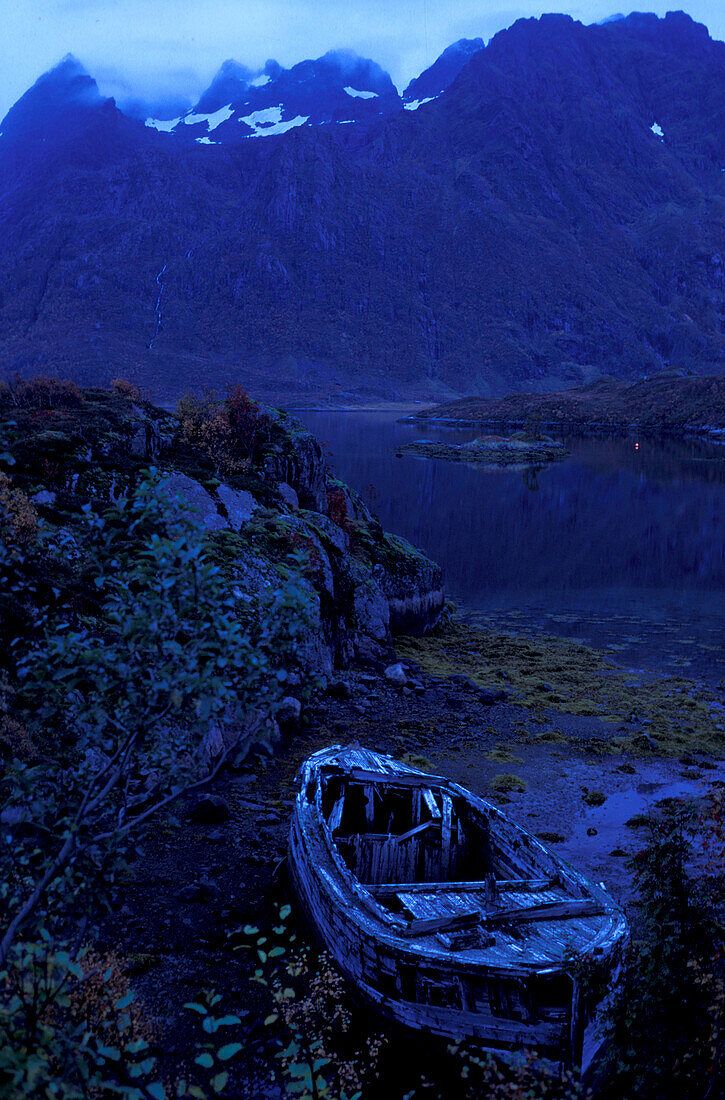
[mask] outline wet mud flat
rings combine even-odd
[[[406,681],[390,684],[382,670],[344,672],[308,703],[301,728],[290,732],[272,757],[260,756],[225,774],[208,793],[170,819],[157,822],[124,886],[121,904],[104,925],[102,937],[123,958],[171,1072],[179,1072],[193,1060],[196,1023],[182,1006],[208,988],[221,993],[223,1009],[242,1015],[244,1053],[230,1067],[235,1095],[246,1098],[281,1095],[271,1081],[276,1045],[262,1022],[269,1005],[259,987],[249,984],[249,956],[233,950],[239,929],[251,922],[260,926],[274,917],[274,903],[286,899],[284,862],[295,773],[305,758],[321,746],[356,742],[449,777],[502,806],[512,819],[544,840],[582,872],[600,881],[626,908],[632,904],[632,883],[625,861],[642,843],[639,827],[658,802],[665,798],[702,799],[713,784],[725,784],[724,747],[718,720],[723,695],[691,682],[634,674],[591,649],[580,652],[578,670],[567,667],[565,652],[527,636],[486,635],[456,625],[451,632],[425,639],[399,639],[398,650]],[[490,671],[489,660],[503,673],[502,688]],[[552,663],[563,667],[555,683]],[[630,712],[617,713],[629,698]]]

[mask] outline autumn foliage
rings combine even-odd
[[[190,446],[200,450],[213,464],[217,473],[227,475],[239,472],[251,464],[257,454],[270,440],[272,422],[270,416],[259,404],[252,400],[241,386],[230,387],[225,399],[219,400],[212,390],[200,396],[188,393],[180,400],[177,412],[180,422],[183,441]]]

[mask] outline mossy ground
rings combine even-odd
[[[692,750],[725,757],[725,715],[718,694],[682,677],[644,675],[618,666],[597,650],[564,639],[472,629],[455,620],[442,629],[424,637],[398,639],[399,657],[417,662],[427,672],[444,678],[464,674],[482,687],[508,690],[513,701],[545,717],[551,710],[576,716],[589,716],[618,727],[609,740],[597,739],[597,751],[676,755]],[[555,729],[545,729],[534,735],[536,740],[567,742],[568,736]]]

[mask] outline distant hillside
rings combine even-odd
[[[538,423],[568,427],[646,428],[676,431],[707,428],[725,430],[725,378],[687,375],[671,371],[662,371],[651,377],[639,379],[632,383],[604,377],[583,387],[547,394],[513,394],[497,399],[470,397],[444,403],[415,415],[412,419],[418,422],[452,422],[487,425],[521,425]]]
[[[240,382],[267,399],[288,404],[445,398],[571,387],[605,374],[627,379],[675,365],[714,375],[725,371],[725,46],[680,12],[662,19],[642,14],[588,28],[563,15],[519,21],[484,47],[464,42],[440,59],[400,101],[386,73],[371,63],[340,54],[255,76],[237,62],[225,67],[190,116],[164,132],[123,115],[74,64],[37,82],[0,126],[0,371],[63,374],[89,384],[126,374],[161,399],[189,387]]]

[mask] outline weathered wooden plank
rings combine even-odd
[[[434,794],[432,790],[423,787],[421,794],[432,819],[441,819],[441,811],[439,807]]]
[[[575,978],[573,982],[570,1029],[569,1066],[582,1066],[582,1052],[585,1026],[584,1013],[584,998],[582,994],[582,984],[580,980]]]
[[[482,892],[485,887],[485,880],[468,880],[440,882],[414,882],[406,885],[406,892],[416,892],[423,893],[449,891],[456,893],[469,892]],[[545,887],[550,883],[550,879],[539,878],[526,880],[495,880],[498,891],[504,891],[511,888],[526,890],[538,890]],[[383,883],[370,888],[375,895],[381,897],[397,893],[400,888],[400,883]]]
[[[395,842],[399,844],[417,835],[430,829],[439,827],[439,822],[428,821],[414,827],[406,832],[407,833],[400,834],[394,837]]]
[[[541,921],[582,916],[598,916],[604,914],[606,910],[601,903],[593,899],[575,899],[571,900],[547,903],[528,907],[525,906],[498,910],[487,915],[487,923],[499,923],[505,921],[519,922],[524,921]]]
[[[357,767],[342,770],[352,781],[366,783],[379,783],[392,786],[415,787],[449,786],[450,782],[446,777],[426,774],[421,772],[409,772],[399,771],[383,773],[379,771],[373,771]]]
[[[449,877],[451,858],[452,826],[452,813],[453,807],[451,797],[444,793],[442,797],[441,849],[441,874],[444,881]]]
[[[462,913],[451,913],[436,917],[415,919],[409,922],[406,928],[407,933],[414,936],[426,935],[432,933],[457,928],[462,928],[475,924],[481,920],[482,916],[481,910],[477,909]]]
[[[365,816],[366,824],[372,827],[374,822],[375,808],[374,804],[375,794],[375,787],[371,784],[364,786],[363,792],[365,800]]]
[[[340,827],[344,807],[345,797],[343,793],[336,802],[331,812],[328,822],[331,834],[333,833]]]

